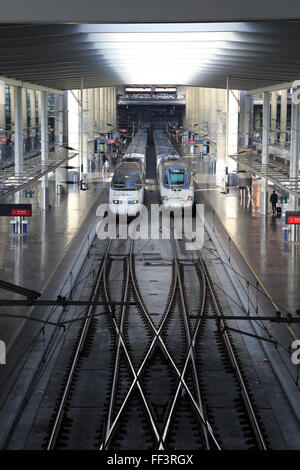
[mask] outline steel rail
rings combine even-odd
[[[76,368],[80,354],[84,346],[85,341],[92,317],[92,311],[95,306],[91,305],[88,310],[80,336],[80,337],[75,353],[64,390],[57,413],[56,414],[54,422],[50,436],[48,440],[46,450],[50,450],[54,448],[56,442],[60,427],[62,421],[66,403],[69,393]],[[97,298],[99,294],[99,289],[104,269],[108,255],[111,244],[111,239],[110,239],[107,247],[103,261],[100,266],[97,275],[94,292],[92,294],[93,299]]]
[[[130,388],[130,391],[132,391],[135,384],[137,385],[140,394],[149,418],[155,436],[157,441],[160,442],[161,438],[150,409],[140,383],[139,381],[139,377],[136,372],[132,363],[127,347],[123,338],[123,334],[119,328],[113,314],[111,307],[109,305],[109,309],[112,316],[112,319],[115,330],[126,357],[129,366],[132,373],[134,379]],[[128,399],[124,400],[120,408],[114,421],[107,431],[105,440],[101,444],[99,450],[103,450],[107,448],[108,443],[111,438],[125,408]],[[104,282],[104,293],[107,301],[109,304],[109,298],[108,293],[107,284],[108,283]],[[133,244],[133,240],[131,240],[131,246],[130,251],[132,251]],[[128,282],[130,280],[131,276],[129,268]],[[128,295],[128,290],[125,289],[125,294]],[[125,313],[124,306],[123,308]]]
[[[224,337],[226,347],[233,366],[236,372],[237,376],[241,389],[243,398],[252,426],[254,432],[256,437],[257,444],[261,450],[267,450],[267,446],[257,418],[249,396],[245,382],[243,378],[241,370],[238,364],[236,356],[233,349],[232,343],[226,330],[226,326],[223,320],[215,295],[209,276],[207,269],[199,252],[197,252],[200,265],[206,278],[206,280],[213,303],[215,309],[220,319],[219,321],[223,337]]]
[[[120,356],[121,348],[121,336],[119,336],[118,339],[116,355],[115,360],[111,395],[110,396],[110,401],[107,421],[106,442],[107,442],[109,435],[109,430],[111,427],[111,423],[113,410],[117,388],[118,373],[119,367]],[[127,301],[128,296],[129,278],[130,273],[129,272],[129,263],[127,262],[126,278],[124,292],[123,300]],[[125,311],[126,309],[124,305],[122,308],[120,326],[120,331],[123,335],[125,316]],[[103,284],[105,293],[105,297],[108,299],[109,298],[107,290],[106,271],[105,269],[103,277]],[[113,313],[109,308],[111,314]]]
[[[123,402],[123,406],[124,408],[130,397],[138,378],[139,378],[147,362],[150,355],[153,350],[156,343],[157,339],[160,334],[167,319],[172,305],[173,303],[176,291],[176,276],[174,282],[171,296],[171,300],[168,305],[167,310],[159,329],[157,331],[155,328],[154,336],[143,361],[139,368],[133,381],[131,385]],[[144,313],[148,314],[145,309],[143,302],[139,294],[137,286],[135,282],[135,276],[133,272],[132,252],[131,250],[131,255],[130,259],[131,261],[129,264],[130,268],[132,285],[133,285],[135,293],[139,301],[141,307]],[[111,431],[114,429],[119,419],[122,410],[120,409],[118,414],[115,419],[111,427]],[[161,438],[160,441],[159,449],[165,448],[161,444]]]
[[[203,276],[203,281],[204,281],[202,301],[200,311],[200,316],[195,333],[193,334],[193,338],[191,338],[190,329],[189,327],[187,310],[184,295],[184,290],[179,268],[176,246],[174,237],[171,231],[171,240],[173,251],[174,259],[176,267],[178,288],[179,288],[181,308],[183,313],[185,327],[188,343],[188,353],[185,362],[183,372],[185,374],[190,358],[192,362],[193,379],[196,389],[197,399],[199,407],[201,410],[204,417],[205,415],[197,374],[196,364],[194,351],[195,341],[200,325],[202,322],[202,316],[205,308],[206,292],[205,278]],[[171,409],[169,415],[164,431],[163,435],[164,441],[166,438],[174,409],[175,403]],[[207,432],[207,425],[202,424],[202,428],[206,450],[209,450],[210,448]],[[180,384],[179,382],[176,392],[176,400],[180,390]]]
[[[177,393],[174,398],[170,409],[174,409],[179,391],[182,384],[186,390],[198,415],[203,424],[207,429],[210,436],[218,449],[222,449],[221,448],[215,436],[211,426],[205,417],[201,409],[198,405],[184,378],[185,373],[191,352],[192,345],[195,339],[195,334],[192,342],[190,345],[184,368],[182,372],[180,372],[176,364],[172,358],[161,336],[161,333],[173,305],[176,293],[178,278],[177,267],[175,263],[175,270],[174,283],[170,300],[162,323],[159,329],[156,328],[141,298],[133,273],[133,263],[131,263],[132,277],[132,282],[134,290],[144,314],[155,336],[150,347],[153,348],[157,340],[159,341],[164,352],[172,366],[179,379],[177,389]],[[159,449],[163,449],[165,439],[163,436]],[[140,368],[139,372],[140,374],[146,362],[144,361]],[[129,396],[125,396],[127,400]],[[150,348],[149,352],[150,355]]]

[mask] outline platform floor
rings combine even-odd
[[[56,272],[77,234],[84,231],[87,215],[94,217],[98,202],[107,202],[107,193],[105,189],[107,185],[100,172],[89,172],[89,190],[80,192],[78,185],[69,185],[67,194],[56,194],[50,209],[46,211],[42,210],[38,201],[38,190],[36,190],[36,198],[23,201],[33,204],[33,216],[28,220],[27,235],[12,235],[11,217],[0,217],[0,279],[43,293],[50,282],[56,276]],[[17,319],[0,317],[0,339],[6,342],[8,354],[21,329],[24,321]],[[28,307],[16,307],[8,309],[10,314],[28,314]],[[0,290],[0,298],[23,298],[12,293]],[[7,307],[1,307],[0,312],[8,313]],[[61,282],[58,278],[53,280],[56,286]],[[95,208],[93,213],[89,214],[94,204]],[[73,257],[77,255],[75,250]]]
[[[300,241],[296,242],[284,241],[284,217],[273,217],[270,204],[268,217],[260,214],[260,179],[253,179],[252,198],[241,198],[239,189],[231,188],[229,194],[222,194],[219,189],[215,189],[215,175],[210,167],[210,157],[203,156],[203,160],[198,159],[197,166],[198,170],[195,178],[199,183],[200,188],[205,188],[209,190],[201,192],[213,207],[232,238],[244,252],[248,261],[277,305],[282,309],[294,314],[296,309],[300,309]],[[274,188],[269,185],[269,196]]]

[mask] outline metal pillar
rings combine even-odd
[[[47,104],[47,94],[45,91],[41,91],[41,145],[41,159],[42,163],[47,163],[48,161],[48,148],[49,144],[48,129],[48,125]]]
[[[55,103],[56,101],[55,118],[55,143],[58,145],[62,146],[63,144],[63,133],[64,135],[63,125],[64,121],[63,116],[63,95],[58,95],[57,93]]]
[[[104,102],[105,98],[104,93],[104,88],[100,88],[100,95],[99,99],[100,105],[99,103],[100,109],[100,132],[103,133],[104,133],[105,129],[104,128],[105,108],[105,104]]]
[[[0,82],[0,129],[1,135],[5,136],[6,135],[5,130],[5,82],[1,81]]]
[[[249,109],[248,104],[249,106],[249,100],[247,100],[247,98],[246,91],[240,91],[240,108],[239,131],[239,146],[242,147],[248,147],[249,139],[249,124],[250,116]]]
[[[271,129],[270,142],[271,144],[275,144],[276,140],[276,136],[277,118],[277,91],[273,91],[271,97],[272,95],[271,108]]]
[[[23,124],[22,101],[22,87],[14,87],[14,106],[15,128],[14,138],[15,160],[15,174],[16,178],[21,179],[23,175],[24,167],[24,160],[23,137]],[[16,217],[16,233],[22,233],[22,221],[21,217]],[[22,203],[22,191],[18,191],[15,196],[16,203]]]
[[[217,150],[216,173],[216,185],[220,187],[223,192],[226,188],[226,114],[225,109],[226,105],[225,98],[225,90],[221,89],[217,89],[217,125],[216,132]]]
[[[253,133],[254,123],[254,99],[253,95],[248,95],[246,99],[246,121],[245,126],[246,124],[245,144],[246,148],[252,144]]]
[[[26,146],[28,135],[27,115],[28,110],[27,109],[27,89],[23,88],[22,89],[22,112],[23,118],[22,116],[23,126],[23,146],[24,154],[26,151]]]
[[[291,136],[290,159],[290,177],[292,181],[296,183],[296,188],[299,184],[299,156],[300,146],[299,142],[300,134],[300,104],[296,104],[292,103],[291,126]],[[290,197],[289,210],[293,211],[298,209],[298,197],[291,195]],[[291,225],[291,241],[297,241],[298,226],[294,225]]]
[[[270,94],[267,92],[265,92],[263,102],[263,123],[262,146],[262,164],[267,168],[269,161],[269,155],[268,151],[269,145],[270,123]],[[261,178],[261,214],[266,216],[268,213],[268,180],[265,178]]]
[[[282,90],[281,93],[281,98],[280,119],[280,127],[281,131],[280,136],[280,145],[284,147],[285,147],[286,141],[286,137],[287,117],[287,91],[289,90]]]
[[[89,102],[88,89],[84,89],[83,92],[83,117],[84,115],[83,122],[83,173],[81,177],[86,178],[85,174],[87,173],[88,169],[88,143],[89,137],[88,133],[89,123],[89,107],[90,103]]]
[[[15,141],[15,175],[23,175],[24,165],[23,140],[23,131],[22,98],[22,87],[14,87],[14,106],[15,128],[15,135],[14,133]]]
[[[226,143],[225,164],[225,186],[227,194],[229,192],[229,188],[228,183],[229,185],[228,176],[228,166],[229,146],[229,92],[230,94],[229,85],[229,76],[227,76],[226,87]]]
[[[35,146],[36,132],[36,116],[35,99],[35,95],[36,91],[34,90],[30,90],[30,127],[31,127],[30,131],[31,145],[33,150]]]
[[[48,125],[47,102],[47,94],[44,90],[40,92],[41,96],[41,163],[47,166],[48,160],[48,148],[49,144],[48,129]],[[47,210],[49,206],[48,187],[48,176],[43,176],[41,183],[41,206],[43,210]]]
[[[83,140],[84,124],[83,105],[83,79],[81,79],[81,92],[80,97],[81,95],[80,102],[80,180],[82,180],[83,166]]]

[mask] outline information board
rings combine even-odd
[[[300,224],[300,211],[286,211],[285,214],[285,223],[288,224]]]
[[[32,204],[0,204],[0,216],[22,216],[31,217],[32,215]]]

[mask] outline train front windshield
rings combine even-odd
[[[190,180],[188,172],[184,169],[173,169],[166,171],[166,172],[163,179],[164,185],[165,186],[175,186],[180,187],[190,185]]]
[[[112,179],[111,185],[112,189],[119,190],[117,189],[132,190],[140,190],[142,186],[142,182],[139,174],[137,173],[135,174],[125,175],[117,170],[116,170],[114,175]]]

